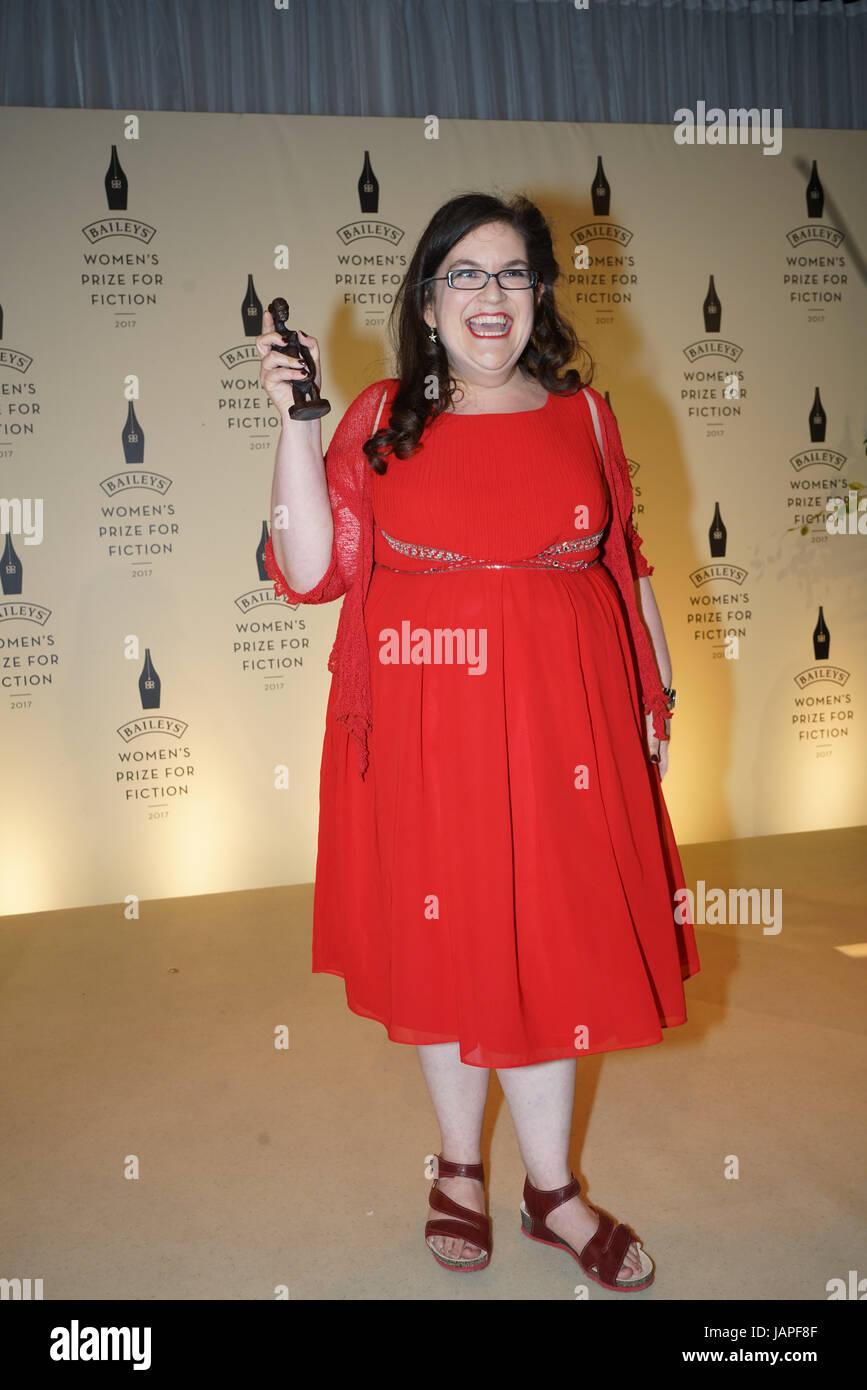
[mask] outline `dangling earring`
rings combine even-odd
[[[431,342],[437,343],[436,329],[432,327],[428,335]]]

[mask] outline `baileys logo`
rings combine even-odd
[[[609,219],[612,191],[599,154],[595,174],[590,187],[593,219],[574,228],[571,234],[573,242],[573,269],[566,277],[567,284],[575,286],[575,303],[596,308],[598,325],[614,323],[613,307],[631,302],[633,290],[638,284],[635,254],[625,252],[634,237],[632,231],[623,225]],[[600,243],[591,261],[589,249],[590,242]]]
[[[396,246],[403,240],[405,234],[403,229],[382,220],[377,216],[379,209],[380,186],[372,167],[369,150],[365,150],[362,171],[358,181],[359,204],[362,217],[337,229],[337,235],[345,246],[364,238],[376,238]]]
[[[189,726],[186,722],[163,713],[155,714],[149,712],[161,710],[162,681],[153,663],[150,648],[146,648],[143,664],[138,679],[139,696],[143,714],[132,718],[118,727],[117,732],[125,744],[148,734],[162,734],[174,738],[181,738]],[[134,639],[129,639],[131,656],[138,647]]]
[[[585,244],[592,240],[612,242],[619,246],[627,246],[633,238],[632,230],[609,220],[611,199],[611,186],[606,176],[601,154],[597,158],[597,166],[590,190],[593,214],[594,219],[573,229],[572,236],[576,245]]]
[[[705,336],[684,347],[682,352],[690,363],[712,356],[721,356],[730,362],[737,362],[742,354],[743,348],[733,341],[713,336],[721,333],[722,319],[722,303],[716,288],[714,276],[712,273],[709,277],[708,288],[702,306],[703,322]]]
[[[823,242],[835,249],[841,246],[845,238],[844,233],[822,221],[824,215],[825,191],[818,172],[817,161],[813,160],[810,175],[805,187],[806,211],[811,221],[790,230],[786,235],[790,245],[794,247],[800,246],[807,242]]]
[[[142,220],[125,216],[99,217],[81,229],[85,238],[91,245],[111,237],[127,237],[149,245],[156,234],[156,229]],[[112,144],[109,164],[104,181],[108,210],[112,213],[125,213],[127,209],[129,182],[118,155],[117,145]]]
[[[791,457],[790,462],[795,472],[799,473],[808,468],[821,466],[833,468],[838,473],[846,461],[846,455],[829,448],[811,448],[803,450]],[[813,401],[809,411],[808,426],[811,445],[824,444],[826,436],[828,418],[821,399],[820,390],[818,384],[814,389]]]
[[[24,567],[14,545],[11,532],[7,532],[0,562],[0,578],[3,595],[15,597],[22,595]],[[50,608],[31,600],[26,602],[0,603],[0,622],[23,620],[43,628],[52,615]]]
[[[692,572],[689,577],[694,587],[699,588],[714,580],[722,580],[739,585],[743,584],[748,576],[748,570],[730,562],[726,564],[714,564],[704,565]],[[708,533],[709,552],[712,560],[719,560],[726,557],[728,532],[723,520],[719,502],[715,502],[713,515]]]

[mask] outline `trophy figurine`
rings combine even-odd
[[[287,301],[282,298],[275,298],[268,306],[274,325],[274,329],[282,335],[286,346],[274,346],[274,350],[300,359],[306,368],[308,375],[306,379],[295,380],[291,382],[295,404],[289,410],[289,418],[302,420],[319,418],[330,412],[330,402],[320,396],[315,380],[315,365],[309,349],[299,341],[297,332],[287,327],[289,308]]]

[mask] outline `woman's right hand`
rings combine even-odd
[[[282,411],[294,405],[292,382],[308,379],[307,368],[299,359],[274,350],[276,345],[285,343],[282,335],[275,331],[272,317],[268,310],[264,310],[263,321],[264,333],[256,338],[256,346],[261,358],[260,371],[260,384],[273,404]],[[317,388],[321,388],[321,368],[318,341],[297,329],[299,341],[309,350],[315,366],[315,381]]]

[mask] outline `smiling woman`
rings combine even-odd
[[[544,292],[544,284],[537,287],[538,275],[528,265],[523,237],[516,228],[495,221],[471,230],[454,246],[449,268],[427,279],[431,289],[422,314],[447,355],[459,388],[461,409],[467,413],[490,413],[513,410],[533,384],[527,375],[516,368],[533,330],[536,308]]]
[[[522,241],[521,235],[510,226],[494,222],[469,232],[455,248],[456,256],[443,276],[431,277],[431,283],[443,285],[423,312],[437,339],[442,335],[443,344],[453,363],[465,360],[464,376],[458,380],[460,403],[447,406],[447,413],[467,415],[510,414],[544,407],[550,393],[525,373],[512,368],[516,348],[520,355],[532,330],[537,301],[528,297],[540,279],[521,254],[506,258]],[[471,337],[479,342],[510,344],[513,350],[507,354],[471,352],[462,355],[454,339],[452,320],[459,317]],[[486,253],[483,263],[471,258]],[[449,290],[457,292],[457,299],[449,298]],[[513,373],[503,382],[504,371]],[[468,300],[469,311],[461,313]]]
[[[553,300],[558,270],[546,221],[533,203],[469,193],[440,207],[421,236],[396,302],[398,375],[368,387],[347,411],[328,447],[325,471],[334,530],[331,563],[313,590],[293,592],[266,546],[266,567],[287,602],[323,602],[346,594],[334,650],[323,752],[312,969],[344,978],[349,1009],[384,1026],[391,1041],[416,1046],[442,1133],[424,1238],[437,1261],[449,1270],[483,1270],[492,1250],[479,1145],[489,1070],[497,1069],[528,1169],[519,1221],[529,1238],[566,1250],[603,1287],[630,1292],[649,1287],[654,1266],[628,1228],[584,1203],[567,1159],[576,1055],[652,1045],[686,1018],[682,980],[699,969],[691,920],[672,921],[672,890],[686,887],[661,789],[671,692],[668,654],[634,526],[629,469],[611,410],[569,364],[580,347]],[[300,538],[319,524],[322,470],[301,436],[281,447],[287,472],[311,479],[295,496]],[[290,497],[277,452],[274,504]]]
[[[398,389],[384,426],[363,447],[375,473],[387,472],[386,453],[404,459],[415,453],[423,432],[442,413],[466,415],[512,414],[544,407],[549,394],[570,394],[592,380],[592,364],[585,352],[587,371],[580,373],[569,365],[584,353],[569,322],[559,316],[553,292],[561,274],[547,222],[536,205],[520,194],[506,202],[489,194],[471,193],[450,200],[434,214],[414,253],[392,311],[390,326],[397,364]],[[436,378],[436,397],[431,401],[430,380]]]

